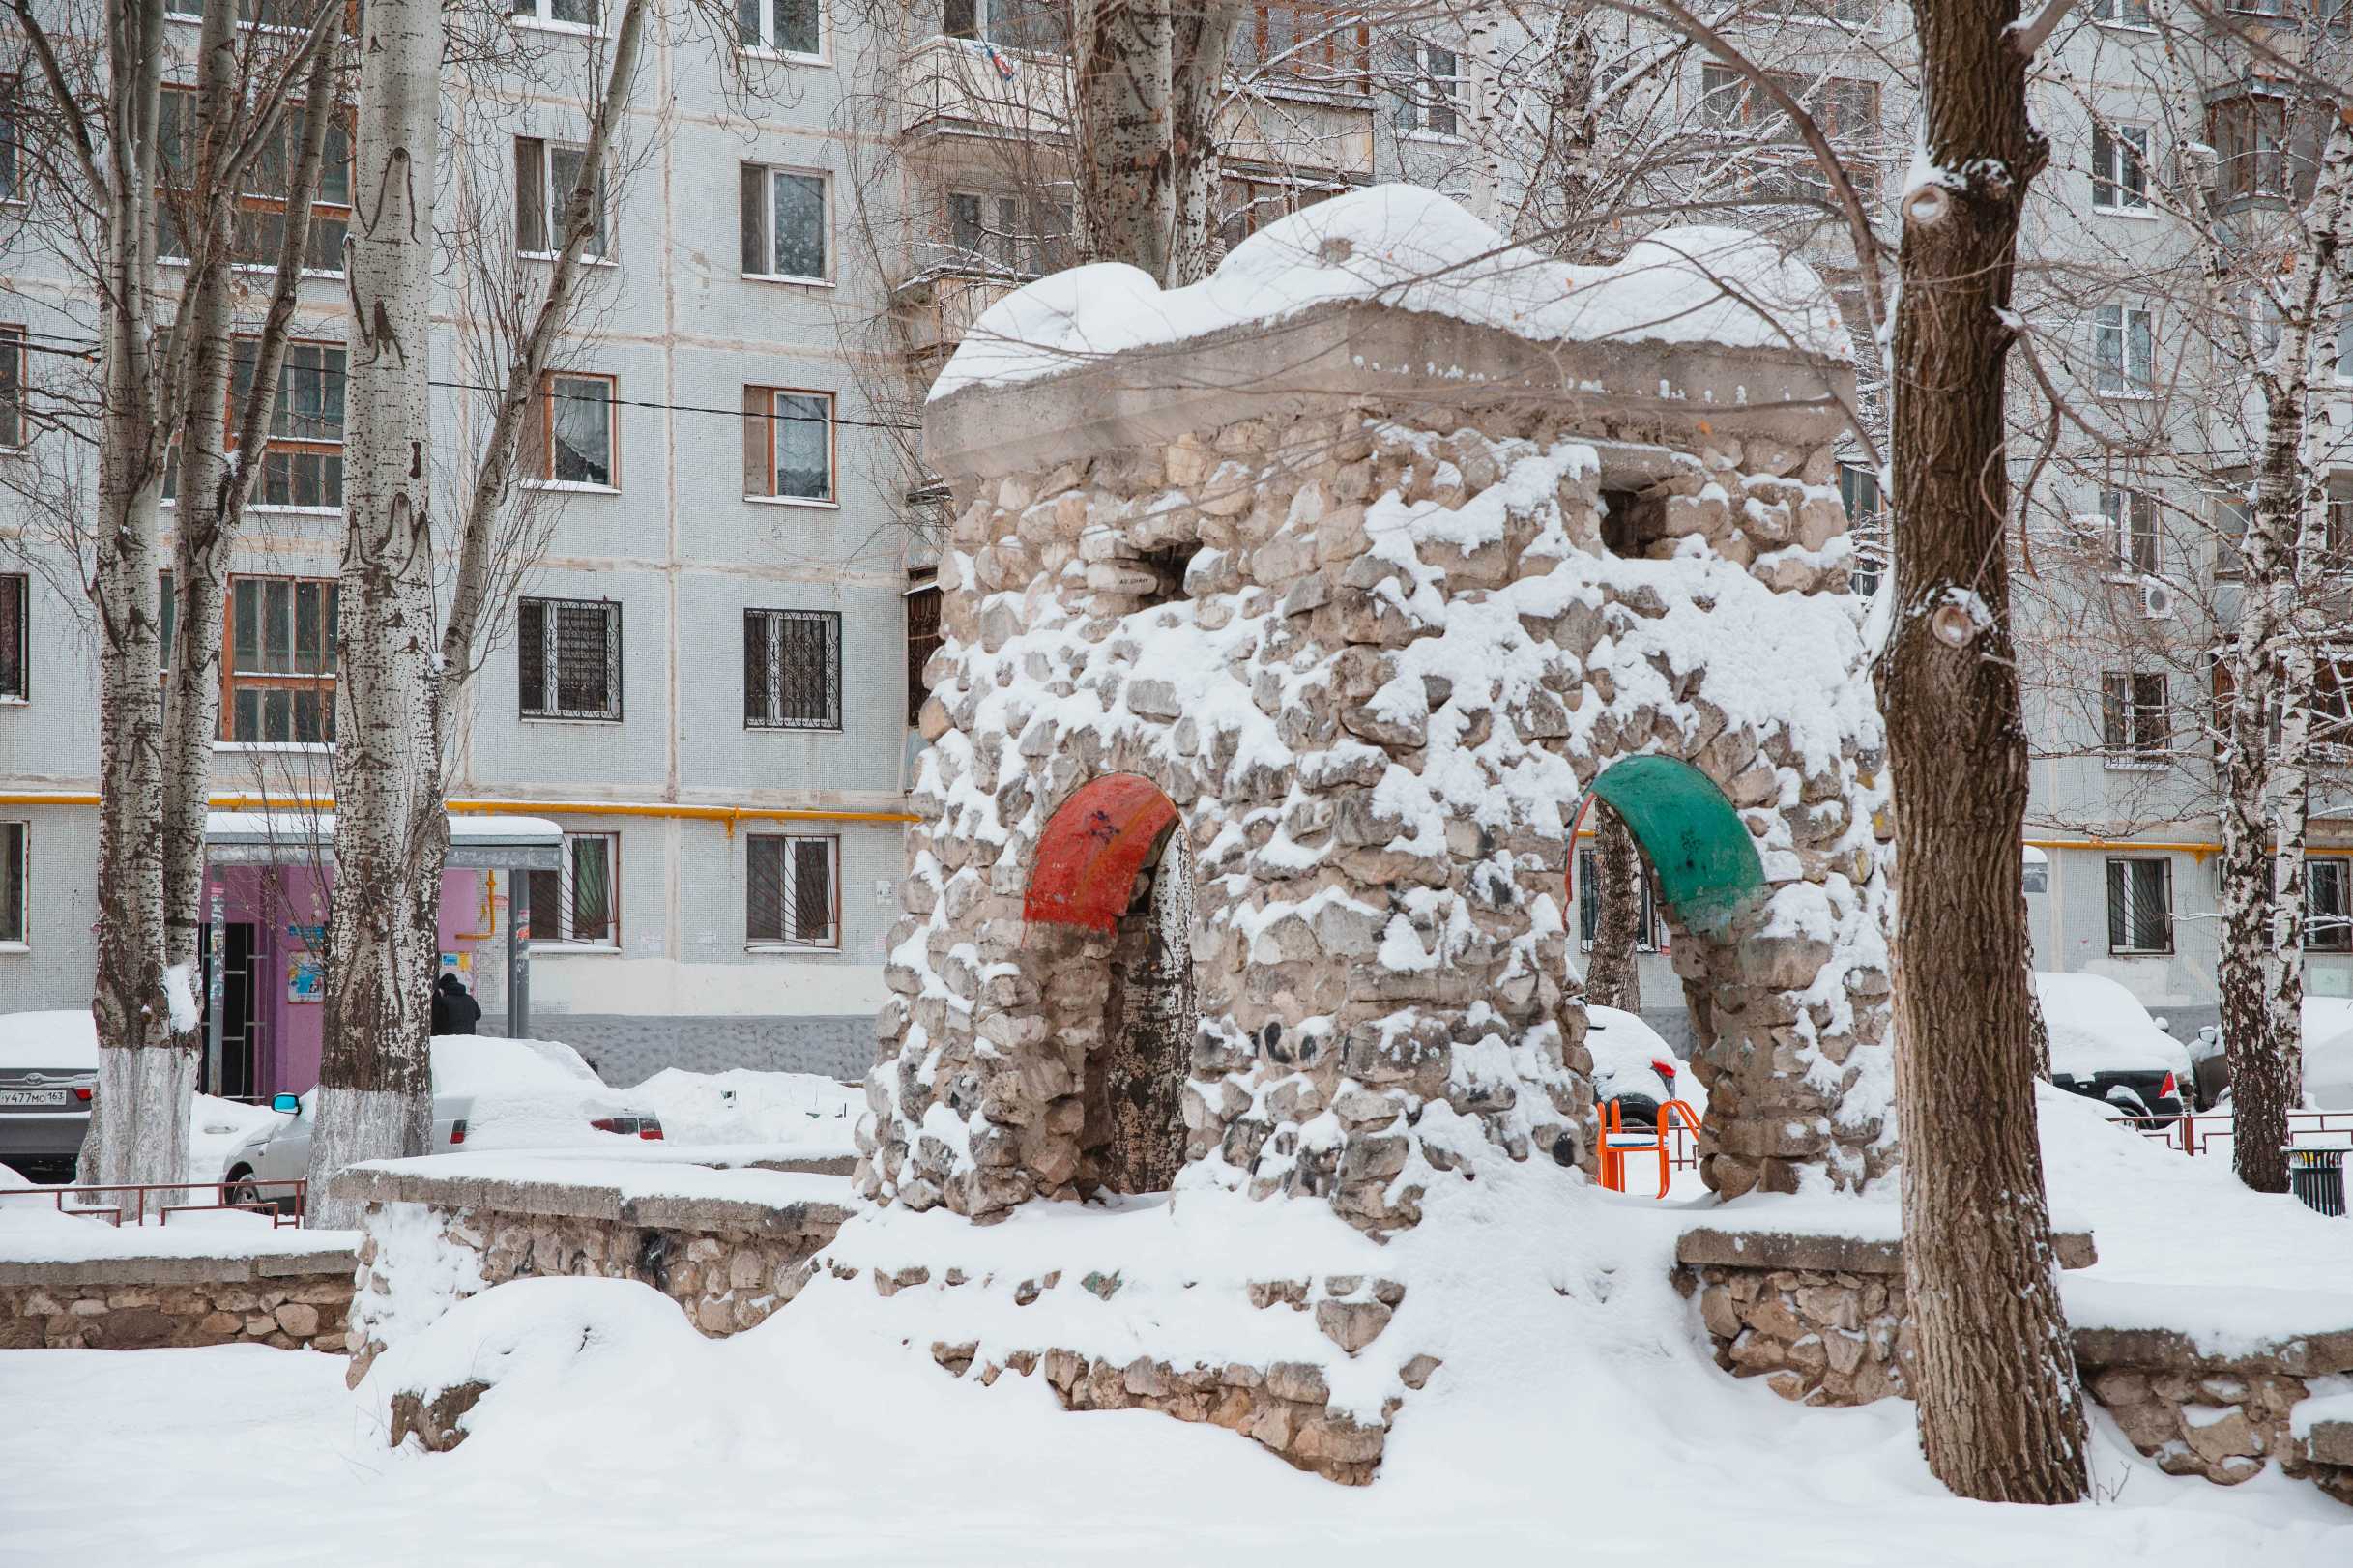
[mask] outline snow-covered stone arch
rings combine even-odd
[[[989,1219],[1029,1199],[1088,1192],[1086,1072],[1103,973],[1151,844],[1190,850],[1193,1036],[1182,1097],[1187,1182],[1321,1197],[1374,1232],[1414,1224],[1430,1183],[1531,1154],[1589,1164],[1591,1103],[1583,1008],[1569,979],[1564,875],[1576,803],[1622,758],[1665,758],[1701,774],[1748,832],[1757,886],[1675,931],[1712,1107],[1703,1169],[1721,1192],[1874,1180],[1894,1158],[1888,1102],[1883,767],[1831,456],[1849,385],[1835,311],[1812,275],[1731,230],[1672,230],[1610,269],[1572,269],[1510,249],[1441,197],[1391,188],[1339,198],[1255,236],[1205,284],[1161,296],[1125,268],[1085,268],[1025,288],[984,318],[933,396],[926,446],[961,506],[942,570],[945,644],[931,665],[904,920],[893,942],[860,1176],[873,1195]]]

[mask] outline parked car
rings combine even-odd
[[[89,1121],[89,1110],[97,1081],[98,1050],[93,1015],[86,1009],[0,1014],[0,1162],[36,1181],[71,1180]]]
[[[1606,1107],[1611,1100],[1618,1101],[1622,1125],[1627,1129],[1655,1127],[1660,1107],[1666,1100],[1682,1099],[1704,1118],[1706,1093],[1661,1035],[1635,1014],[1609,1007],[1588,1004],[1586,1047],[1594,1061],[1593,1082],[1597,1104]]]
[[[487,1148],[613,1147],[616,1139],[662,1140],[659,1118],[604,1084],[570,1047],[555,1042],[466,1035],[432,1039],[433,1119],[429,1146],[434,1152],[472,1151]],[[272,1101],[276,1117],[224,1155],[219,1179],[231,1184],[230,1202],[289,1202],[286,1184],[307,1175],[318,1090],[303,1094],[280,1093]]]
[[[2152,1126],[2168,1123],[2188,1112],[2193,1075],[2189,1048],[2163,1030],[2124,985],[2104,976],[2086,973],[2037,973],[2035,979],[2050,1039],[2053,1085],[2106,1104],[2115,1113]]]
[[[2330,1111],[2353,1110],[2353,999],[2306,996],[2301,1012],[2302,1077],[2306,1102],[2310,1107]],[[2193,1053],[2197,1060],[2199,1109],[2208,1109],[2223,1099],[2228,1091],[2228,1060],[2225,1043],[2219,1025],[2201,1031]]]

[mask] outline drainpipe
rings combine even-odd
[[[508,1038],[530,1038],[529,972],[529,876],[518,871],[508,883],[507,1031]]]

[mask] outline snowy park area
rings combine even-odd
[[[1335,1488],[1219,1431],[1140,1411],[1065,1414],[1037,1379],[950,1379],[933,1362],[921,1312],[883,1312],[865,1282],[811,1291],[770,1322],[727,1340],[704,1341],[653,1291],[623,1281],[543,1280],[498,1288],[432,1351],[508,1365],[453,1453],[388,1450],[376,1391],[345,1392],[344,1357],[240,1347],[160,1351],[0,1351],[0,1562],[315,1563],[325,1537],[347,1564],[459,1562],[1169,1562],[1274,1552],[1304,1562],[1658,1561],[1659,1554],[1815,1563],[1915,1562],[1925,1565],[2089,1562],[2331,1568],[2353,1557],[2353,1519],[2308,1485],[2269,1473],[2229,1491],[2163,1473],[2095,1415],[2093,1501],[2062,1510],[1997,1508],[1947,1496],[1920,1461],[1909,1404],[1809,1410],[1712,1366],[1693,1308],[1667,1286],[1673,1234],[1693,1212],[1508,1167],[1503,1178],[1448,1194],[1478,1230],[1426,1226],[1389,1251],[1437,1244],[1441,1255],[1375,1263],[1414,1273],[1408,1308],[1431,1325],[1446,1365],[1400,1417],[1380,1477],[1368,1490]],[[2217,1336],[2265,1332],[2254,1298],[2270,1292],[2340,1306],[2353,1295],[2353,1256],[2317,1216],[2234,1192],[2225,1165],[2168,1157],[2077,1101],[2046,1098],[2046,1144],[2057,1220],[2095,1228],[2104,1262],[2071,1280],[2070,1314],[2091,1311],[2103,1283],[2177,1279],[2206,1299]],[[1359,1263],[1378,1250],[1331,1221],[1208,1194],[1109,1210],[1027,1215],[969,1236],[957,1255],[1015,1271],[1080,1239],[1110,1254],[1171,1249],[1196,1269],[1244,1273],[1274,1256]],[[883,1249],[919,1216],[872,1214],[843,1230],[838,1250]],[[64,1459],[102,1446],[119,1478],[97,1507]],[[1160,1328],[1213,1336],[1176,1292],[1151,1312]],[[1020,1313],[1079,1315],[1096,1302],[1063,1290]],[[1508,1249],[1477,1244],[1489,1229],[1512,1233]]]

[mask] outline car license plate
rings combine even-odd
[[[71,1103],[74,1097],[71,1089],[0,1091],[0,1106],[52,1106]]]

